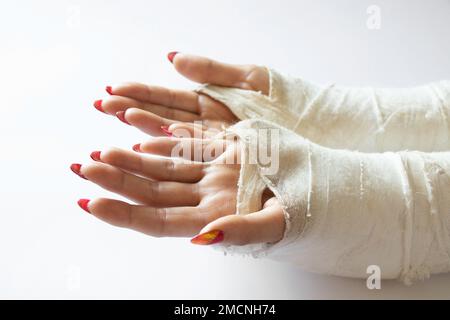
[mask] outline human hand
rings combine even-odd
[[[111,95],[103,99],[95,101],[94,105],[99,110],[111,115],[116,115],[123,121],[153,136],[160,136],[164,134],[160,127],[167,127],[175,123],[191,123],[195,121],[201,121],[203,130],[221,130],[238,121],[235,115],[223,104],[205,95],[192,91],[171,89],[137,83],[125,83],[112,87],[108,86],[106,90]],[[206,83],[223,86],[258,91],[268,95],[269,85],[269,76],[266,68],[253,65],[235,65],[223,63],[202,57],[180,53],[170,53],[169,58],[178,72],[187,78],[198,83]]]
[[[278,200],[266,191],[262,197],[261,210],[247,215],[236,215],[237,182],[240,170],[240,144],[236,140],[222,139],[201,139],[170,137],[157,137],[138,145],[137,150],[141,153],[119,149],[111,149],[93,152],[91,156],[96,162],[85,165],[74,164],[71,169],[82,177],[108,190],[124,196],[138,204],[132,204],[118,200],[102,198],[92,200],[80,199],[79,205],[94,216],[113,225],[133,229],[155,237],[185,237],[200,234],[191,241],[197,244],[210,244],[220,242],[228,244],[242,245],[252,243],[275,242],[281,239],[284,231],[284,216]],[[206,150],[213,150],[209,159],[204,158],[199,161],[192,161],[196,150],[200,150],[202,155],[207,154]],[[191,151],[180,153],[181,158],[163,158],[158,156],[172,156],[175,148]],[[183,125],[189,130],[189,124]]]

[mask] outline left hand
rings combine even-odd
[[[261,210],[247,215],[236,215],[237,184],[240,171],[240,164],[226,164],[224,159],[238,159],[241,145],[236,141],[213,139],[200,139],[172,137],[157,137],[139,145],[140,153],[118,149],[110,149],[94,153],[93,157],[97,162],[76,167],[74,171],[88,180],[108,190],[124,196],[139,204],[132,204],[117,200],[103,198],[80,201],[80,206],[97,218],[116,226],[128,228],[153,236],[187,237],[201,233],[192,242],[199,244],[210,244],[219,242],[238,245],[265,242],[276,242],[282,238],[285,225],[283,211],[277,199],[265,192],[261,205]],[[184,150],[200,147],[203,155],[205,148],[214,148],[218,151],[213,158],[203,162],[193,160],[192,156],[187,153],[181,156],[189,159],[155,157],[154,155],[171,156],[172,148],[181,146]]]

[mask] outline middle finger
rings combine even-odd
[[[198,191],[198,185],[195,183],[185,183],[169,181],[152,181],[123,171],[115,167],[101,163],[94,163],[87,165],[82,165],[80,169],[80,174],[88,180],[93,182],[107,190],[122,195],[135,202],[158,207],[189,206],[195,206],[199,203],[200,199]]]

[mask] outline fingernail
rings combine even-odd
[[[222,242],[224,238],[224,234],[223,231],[219,230],[214,230],[198,235],[191,239],[191,243],[199,245],[209,245],[217,243]]]
[[[173,52],[169,52],[167,56],[169,61],[172,63],[173,63],[173,61],[174,57],[180,52],[174,51]]]
[[[118,119],[127,124],[130,125],[130,124],[125,118],[125,111],[119,111],[115,113],[117,114],[116,115]]]
[[[106,88],[105,89],[108,94],[113,95],[112,91],[112,87],[110,86],[106,86]]]
[[[168,136],[168,137],[172,137],[174,135],[169,131],[169,127],[167,126],[161,126],[161,128],[162,132]]]
[[[139,143],[137,144],[136,144],[131,148],[136,152],[141,152],[140,145],[142,144]]]
[[[101,155],[101,151],[95,151],[91,153],[90,156],[94,161],[101,161],[100,157]]]
[[[93,105],[94,105],[95,108],[99,111],[104,113],[105,112],[102,107],[102,100],[96,100]]]
[[[75,163],[71,165],[70,168],[73,172],[82,178],[87,180],[87,178],[85,176],[81,174],[80,170],[81,168],[81,164],[77,164]]]
[[[92,213],[89,210],[88,205],[90,201],[89,199],[79,199],[78,202],[77,202],[80,207],[84,210],[89,213]]]

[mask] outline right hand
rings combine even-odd
[[[100,101],[98,109],[114,116],[118,111],[127,111],[124,115],[127,122],[141,130],[154,136],[162,136],[161,126],[169,126],[175,123],[201,121],[203,125],[202,129],[207,131],[211,129],[222,130],[240,120],[231,111],[227,106],[205,95],[192,91],[171,89],[137,83],[126,83],[109,88],[110,96]],[[181,53],[177,53],[173,58],[173,65],[178,72],[185,77],[195,82],[203,84],[207,83],[213,85],[259,91],[267,95],[269,90],[269,76],[266,67],[251,65],[235,65],[218,62],[207,58]]]

